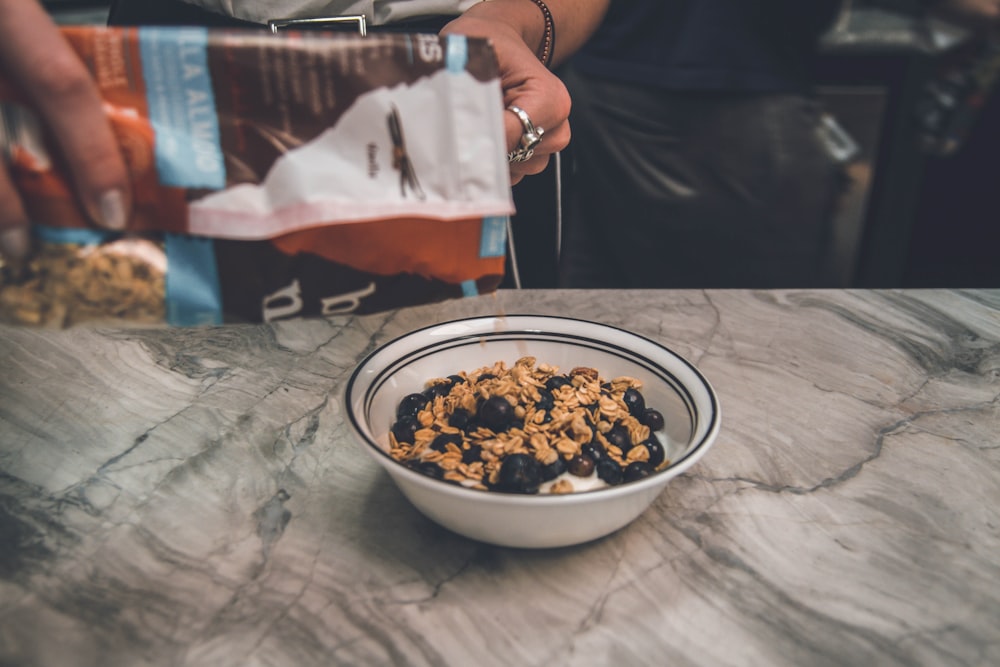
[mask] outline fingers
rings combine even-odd
[[[550,156],[546,154],[541,156],[535,157],[528,161],[515,165],[511,164],[510,175],[510,179],[511,185],[515,185],[528,176],[540,173],[545,170],[550,160]]]
[[[543,143],[549,153],[556,152],[565,148],[569,140],[569,127],[568,120],[571,108],[571,101],[568,91],[562,81],[543,66],[529,54],[527,62],[517,78],[510,76],[503,81],[505,104],[508,108],[513,105],[521,108],[527,113],[535,127],[544,129]],[[505,129],[509,149],[517,146],[524,129],[515,113],[506,113],[505,118]]]
[[[533,157],[526,161],[510,163],[511,184],[515,184],[526,176],[541,173],[547,166],[551,155],[563,149],[568,145],[571,135],[570,126],[567,120],[563,119],[552,130],[537,123],[535,127],[544,130],[540,141],[533,150]],[[509,152],[520,147],[524,128],[515,114],[509,112],[504,114],[505,118],[505,129]],[[535,114],[525,109],[534,124]]]
[[[571,137],[569,118],[571,104],[569,94],[562,81],[536,60],[529,51],[526,58],[520,53],[518,76],[506,76],[504,83],[505,104],[518,106],[527,113],[533,125],[544,130],[540,143],[535,146],[532,158],[526,161],[511,163],[510,171],[512,183],[518,183],[524,176],[540,173],[545,170],[551,155],[565,149]],[[504,113],[505,132],[509,151],[519,147],[525,128],[515,113]]]
[[[513,85],[505,89],[505,104],[518,106],[527,114],[535,128],[544,130],[541,139],[533,150],[533,158],[523,162],[511,162],[510,167],[511,183],[515,184],[526,176],[541,173],[547,166],[551,155],[564,149],[570,141],[571,133],[569,121],[570,97],[562,81],[537,62],[528,68],[529,73],[520,85]],[[504,116],[508,152],[520,147],[525,129],[517,115],[508,111]]]
[[[98,225],[114,229],[123,229],[128,216],[130,193],[127,169],[111,127],[103,111],[100,94],[88,71],[41,6],[34,0],[0,0],[0,33],[5,36],[0,42],[0,69],[21,87],[51,133],[68,168],[79,199],[88,216]],[[6,196],[13,192],[8,175],[4,174],[0,188],[8,188],[0,205],[0,225],[5,224],[7,229],[25,224],[23,207],[15,196]]]
[[[552,127],[543,124],[535,120],[536,113],[532,113],[530,106],[526,108],[515,104],[525,110],[535,127],[543,130],[542,140],[535,148],[535,154],[543,153],[548,154],[560,151],[567,146],[570,138],[570,128],[568,120],[564,119]],[[520,146],[524,128],[516,116],[508,110],[504,115],[505,119],[505,131],[508,151],[512,151]]]
[[[30,237],[27,217],[18,195],[14,188],[6,169],[0,167],[0,225],[0,256],[7,260],[18,261],[25,259],[29,253],[30,247]]]
[[[516,184],[525,177],[543,172],[548,165],[551,155],[565,148],[568,143],[569,135],[569,123],[564,123],[562,127],[550,134],[547,130],[543,135],[542,141],[535,147],[531,158],[525,161],[509,163],[510,170],[511,184]]]

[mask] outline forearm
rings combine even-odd
[[[544,0],[553,17],[556,37],[551,65],[555,66],[569,58],[591,35],[598,26],[608,7],[609,0]],[[543,41],[545,24],[541,9],[531,0],[484,0],[466,11],[462,18],[474,18],[489,22],[499,22],[505,24],[515,31],[528,46],[537,52]]]

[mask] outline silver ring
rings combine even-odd
[[[544,132],[543,128],[535,126],[526,112],[519,107],[512,105],[506,109],[515,114],[522,126],[523,130],[520,140],[520,144],[515,150],[508,153],[507,157],[509,162],[521,162],[530,160],[533,155],[534,149],[541,141]]]
[[[508,153],[507,157],[509,163],[529,161],[533,156],[533,149],[524,150],[523,148],[519,148],[514,151]]]

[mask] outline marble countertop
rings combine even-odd
[[[78,329],[63,333],[2,328],[0,335],[0,664],[21,665],[763,665],[998,665],[1000,652],[1000,291],[925,291],[516,291],[363,317],[204,329]],[[452,534],[419,515],[346,431],[339,393],[357,361],[376,344],[434,321],[501,311],[572,315],[628,328],[664,343],[699,366],[719,393],[724,423],[713,450],[669,487],[637,521],[605,539],[568,549],[529,551],[486,546]]]

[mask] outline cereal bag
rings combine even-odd
[[[260,33],[252,31],[170,27],[108,28],[89,26],[62,29],[95,77],[130,171],[134,211],[124,232],[98,231],[83,216],[53,148],[29,105],[13,85],[0,80],[0,151],[35,225],[35,253],[26,266],[5,267],[0,282],[0,322],[62,327],[91,322],[192,325],[370,312],[494,291],[503,277],[507,216],[513,212],[502,122],[503,105],[496,60],[488,41],[456,36],[387,33],[368,36],[313,32]]]

